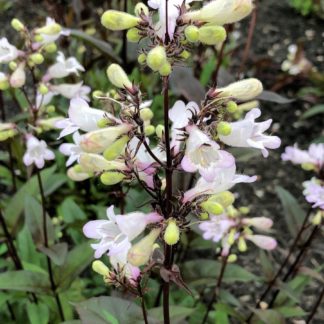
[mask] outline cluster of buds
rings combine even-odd
[[[16,125],[12,123],[0,123],[0,142],[5,141],[13,137],[18,134],[18,132],[16,128]]]

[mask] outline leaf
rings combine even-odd
[[[171,305],[170,306],[170,316],[171,322],[172,324],[183,323],[187,317],[188,317],[193,313],[195,309],[193,308],[189,308],[181,306]],[[155,318],[159,321],[159,323],[163,321],[163,308],[161,307],[155,307],[157,308],[150,309],[148,313],[151,316]]]
[[[37,293],[51,293],[49,278],[44,274],[37,272],[38,273],[25,270],[20,270],[18,271],[8,271],[0,274],[0,290],[6,290],[25,291]]]
[[[205,91],[201,84],[199,80],[194,77],[192,70],[186,67],[175,67],[170,77],[170,86],[175,95],[185,97],[188,101],[192,101],[199,102],[203,99],[205,95]]]
[[[284,215],[287,226],[292,236],[295,236],[299,230],[302,223],[306,215],[305,211],[301,208],[298,202],[295,197],[291,195],[288,191],[283,188],[279,186],[277,188],[276,186],[276,191],[280,199],[284,209]]]
[[[270,260],[266,252],[265,251],[260,249],[259,256],[260,254],[260,261],[262,269],[264,275],[267,280],[271,280],[274,277],[275,271],[273,264]]]
[[[82,209],[77,205],[73,199],[69,197],[70,198],[65,199],[59,208],[59,213],[63,218],[66,223],[72,223],[77,220],[82,220],[86,219],[86,215]]]
[[[77,312],[79,315],[82,323],[88,323],[103,324],[112,323],[107,319],[111,316],[115,318],[120,324],[125,323],[143,323],[143,317],[141,309],[139,306],[132,302],[127,300],[115,297],[110,297],[94,297],[82,302],[75,305]],[[149,319],[149,323],[156,323]]]
[[[316,105],[311,108],[308,110],[303,114],[302,113],[301,119],[306,119],[314,116],[318,114],[323,114],[324,112],[324,104],[320,104],[322,105]]]
[[[40,252],[41,251],[49,257],[53,262],[55,264],[59,266],[63,265],[66,259],[68,250],[68,244],[66,243],[58,243],[47,248],[44,246],[39,247]]]
[[[292,99],[290,99],[280,95],[274,92],[265,90],[255,99],[259,100],[263,100],[265,101],[274,102],[280,104],[287,104],[292,102],[296,100]]]
[[[37,304],[29,302],[27,304],[27,312],[29,320],[31,324],[45,324],[49,323],[49,310],[46,304],[42,303],[37,303]]]
[[[296,317],[302,317],[306,315],[306,313],[301,307],[297,306],[290,307],[288,306],[284,306],[280,307],[276,307],[274,310],[278,312],[284,316],[285,318]]]
[[[120,58],[114,53],[113,49],[110,44],[94,37],[87,34],[80,30],[70,29],[67,30],[70,32],[70,36],[74,37],[81,40],[86,43],[87,43],[95,48],[105,55],[112,61],[115,63],[117,63],[121,64],[122,62],[121,58]]]
[[[253,311],[255,314],[263,323],[268,324],[284,324],[285,322],[284,317],[278,312],[274,310],[258,310],[256,309]],[[255,323],[253,320],[252,323]]]
[[[93,258],[93,251],[90,247],[88,242],[77,245],[75,248],[68,252],[65,263],[62,267],[57,270],[58,275],[58,279],[56,281],[57,285],[61,291],[68,289],[71,284],[76,277],[89,265]]]

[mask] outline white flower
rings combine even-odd
[[[238,147],[251,147],[256,148],[261,150],[264,157],[268,157],[269,153],[267,149],[275,149],[279,147],[281,143],[280,138],[276,136],[271,136],[262,134],[271,126],[272,120],[270,119],[260,123],[255,122],[256,118],[260,117],[261,113],[260,109],[256,108],[246,114],[245,119],[243,120],[231,123],[232,130],[230,135],[225,136],[221,135],[219,136],[221,141],[226,144],[231,146]]]
[[[14,60],[19,56],[19,52],[17,48],[9,43],[7,39],[7,38],[4,37],[0,39],[0,64],[3,63],[9,63],[9,62]]]
[[[303,193],[306,198],[307,202],[312,203],[312,207],[315,208],[319,208],[323,210],[324,210],[324,188],[323,183],[321,186],[321,182],[315,178],[313,178],[309,181],[307,181],[303,183],[304,189]]]
[[[77,98],[78,97],[88,101],[90,101],[88,95],[91,91],[90,87],[86,86],[83,85],[83,82],[80,82],[76,84],[66,84],[54,85],[50,85],[49,88],[53,93],[59,94],[69,99]]]
[[[79,71],[84,72],[85,70],[83,66],[79,63],[75,57],[70,57],[66,60],[63,52],[59,52],[57,57],[56,60],[58,62],[48,68],[48,73],[51,78],[63,78],[71,74],[74,74],[79,75]]]
[[[42,37],[42,41],[38,43],[44,45],[55,42],[60,36],[67,36],[71,33],[67,30],[61,30],[61,31],[55,34],[50,34],[52,35],[41,33],[40,34]],[[56,22],[53,18],[47,17],[46,20],[46,25],[44,26],[50,26],[56,24]]]
[[[78,131],[73,134],[73,138],[74,144],[72,143],[64,143],[60,145],[59,150],[61,153],[69,157],[66,163],[67,168],[68,167],[71,166],[74,162],[78,160],[81,153],[83,152],[80,146],[80,142],[82,138]]]
[[[51,101],[52,99],[55,95],[56,94],[50,91],[47,94],[43,95],[39,93],[37,93],[36,102],[36,106],[38,110],[41,107],[47,106]]]
[[[56,157],[55,156],[53,152],[47,148],[47,146],[46,142],[42,140],[38,140],[37,138],[32,135],[28,135],[27,138],[27,149],[23,157],[23,161],[26,166],[29,166],[34,163],[39,169],[43,168],[45,164],[45,160],[52,160]]]
[[[188,172],[195,172],[198,170],[202,177],[207,181],[214,181],[212,180],[219,175],[214,171],[222,168],[229,168],[235,164],[235,160],[233,156],[229,153],[220,149],[220,146],[216,142],[212,140],[196,126],[188,126],[187,129],[189,133],[189,137],[186,142],[186,149],[185,154],[182,160],[181,165],[184,170]]]

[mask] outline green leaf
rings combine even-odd
[[[271,310],[264,310],[254,309],[253,311],[256,316],[256,317],[260,319],[262,323],[267,324],[285,324],[285,320],[283,316],[278,312],[274,310],[270,309]],[[257,320],[256,322],[254,317],[252,320],[252,323],[258,323]]]
[[[41,251],[49,257],[53,262],[55,264],[59,266],[63,265],[66,259],[68,250],[68,244],[66,243],[58,243],[47,248],[44,246],[39,247],[40,252]]]
[[[179,306],[174,305],[170,305],[170,315],[171,323],[177,324],[178,323],[183,323],[187,317],[191,317],[190,316],[195,310],[194,308],[190,308]],[[155,307],[157,308],[150,309],[148,313],[149,313],[149,315],[157,319],[159,323],[163,321],[163,308],[161,307]]]
[[[45,324],[49,323],[49,310],[46,304],[42,303],[35,304],[35,303],[28,302],[27,307],[27,312],[29,320],[31,324]]]
[[[298,232],[303,221],[306,216],[306,215],[305,211],[301,208],[298,202],[295,197],[282,187],[278,186],[277,188],[276,186],[276,191],[280,199],[284,209],[284,215],[287,226],[292,236],[295,236]]]
[[[80,30],[70,29],[69,28],[70,36],[71,36],[81,40],[82,41],[92,46],[108,57],[112,62],[121,64],[122,62],[121,58],[116,55],[113,50],[113,49],[110,44],[94,37],[87,34]]]
[[[49,280],[48,276],[38,272],[33,272],[25,270],[20,270],[18,271],[9,271],[0,274],[0,290],[6,290],[25,291],[37,293],[51,293]]]
[[[260,249],[259,255],[260,257],[260,261],[262,269],[262,271],[264,275],[267,280],[271,280],[273,278],[275,274],[275,270],[273,266],[273,262],[271,262],[266,252],[265,251]]]
[[[65,199],[58,209],[60,214],[63,218],[66,223],[72,223],[77,220],[84,220],[86,219],[86,215],[84,211],[77,205],[73,199],[69,197],[70,198]]]
[[[274,310],[278,312],[284,316],[285,318],[296,317],[302,317],[306,315],[307,314],[301,307],[297,306],[290,307],[288,306],[284,306],[280,307],[276,307]]]
[[[274,92],[265,90],[255,99],[261,100],[278,103],[279,104],[287,104],[292,102],[296,100],[294,99],[290,99],[280,95]]]
[[[314,116],[319,114],[323,114],[324,112],[324,104],[320,104],[322,105],[316,105],[311,108],[304,113],[301,117],[301,119],[306,119]]]

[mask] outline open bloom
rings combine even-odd
[[[312,203],[312,207],[315,208],[319,208],[324,210],[324,186],[320,181],[315,178],[312,179],[312,180],[304,182],[303,185],[305,189],[304,188],[303,194],[305,195],[307,202]]]
[[[66,163],[67,167],[71,166],[74,162],[78,160],[81,153],[83,152],[80,146],[80,144],[82,137],[79,133],[80,132],[75,132],[73,135],[73,139],[74,143],[64,143],[60,145],[59,150],[61,153],[69,157]]]
[[[7,38],[4,37],[0,39],[0,63],[9,63],[9,62],[14,60],[19,56],[19,52],[17,48],[9,43],[7,39]]]
[[[90,100],[88,96],[91,90],[90,87],[83,85],[83,81],[75,84],[67,84],[51,85],[50,84],[49,89],[56,94],[59,94],[69,99],[77,98],[81,98],[87,101],[91,101]]]
[[[111,256],[123,254],[127,254],[131,246],[131,241],[144,231],[148,224],[159,222],[163,219],[158,213],[154,212],[147,214],[140,212],[135,212],[124,215],[115,215],[114,210],[114,206],[110,206],[107,210],[107,214],[108,220],[97,220],[88,222],[83,228],[83,231],[86,237],[100,240],[100,243],[90,244],[95,251],[95,257],[100,258],[105,252],[109,251],[108,255]]]
[[[231,127],[232,129],[231,134],[226,136],[222,135],[219,136],[221,141],[226,144],[231,146],[238,147],[249,147],[256,148],[261,150],[264,157],[268,157],[269,153],[267,149],[275,149],[279,147],[281,143],[280,137],[274,136],[264,135],[263,133],[271,126],[272,120],[270,119],[266,121],[258,123],[254,120],[259,117],[260,117],[261,113],[260,109],[256,108],[246,114],[245,119],[243,120],[231,123]]]
[[[39,33],[42,37],[42,41],[40,42],[39,43],[43,45],[55,42],[60,36],[65,35],[63,36],[67,36],[71,33],[67,30],[62,30],[61,28],[55,33],[49,33],[51,34],[45,33]],[[52,18],[51,17],[47,17],[45,27],[48,28],[52,28],[50,27],[56,25],[56,21]]]
[[[235,164],[230,167],[219,169],[215,168],[214,171],[217,176],[215,176],[214,180],[210,182],[206,181],[203,177],[199,178],[195,186],[191,189],[185,192],[183,199],[184,203],[191,201],[200,196],[205,195],[212,195],[228,190],[233,187],[237,183],[242,183],[240,182],[250,183],[256,181],[257,177],[252,175],[252,177],[244,175],[236,174],[236,168]]]
[[[218,175],[215,173],[215,169],[228,168],[234,165],[235,163],[234,157],[229,153],[225,151],[221,150],[219,145],[200,130],[199,130],[197,126],[188,126],[187,130],[189,133],[189,137],[186,142],[186,149],[185,154],[182,160],[181,165],[184,170],[188,172],[195,172],[198,170],[202,177],[207,181],[212,181]]]
[[[79,75],[79,71],[83,72],[84,71],[85,71],[83,66],[79,63],[75,57],[70,57],[66,59],[63,53],[59,52],[57,57],[56,59],[57,63],[49,67],[48,72],[49,77],[52,78],[63,78],[71,74],[74,74]]]
[[[55,156],[53,152],[47,148],[47,146],[46,142],[42,140],[38,140],[37,138],[32,135],[27,135],[27,149],[23,157],[23,161],[26,166],[29,166],[34,163],[39,169],[43,168],[45,164],[45,160],[52,160],[56,157]]]

